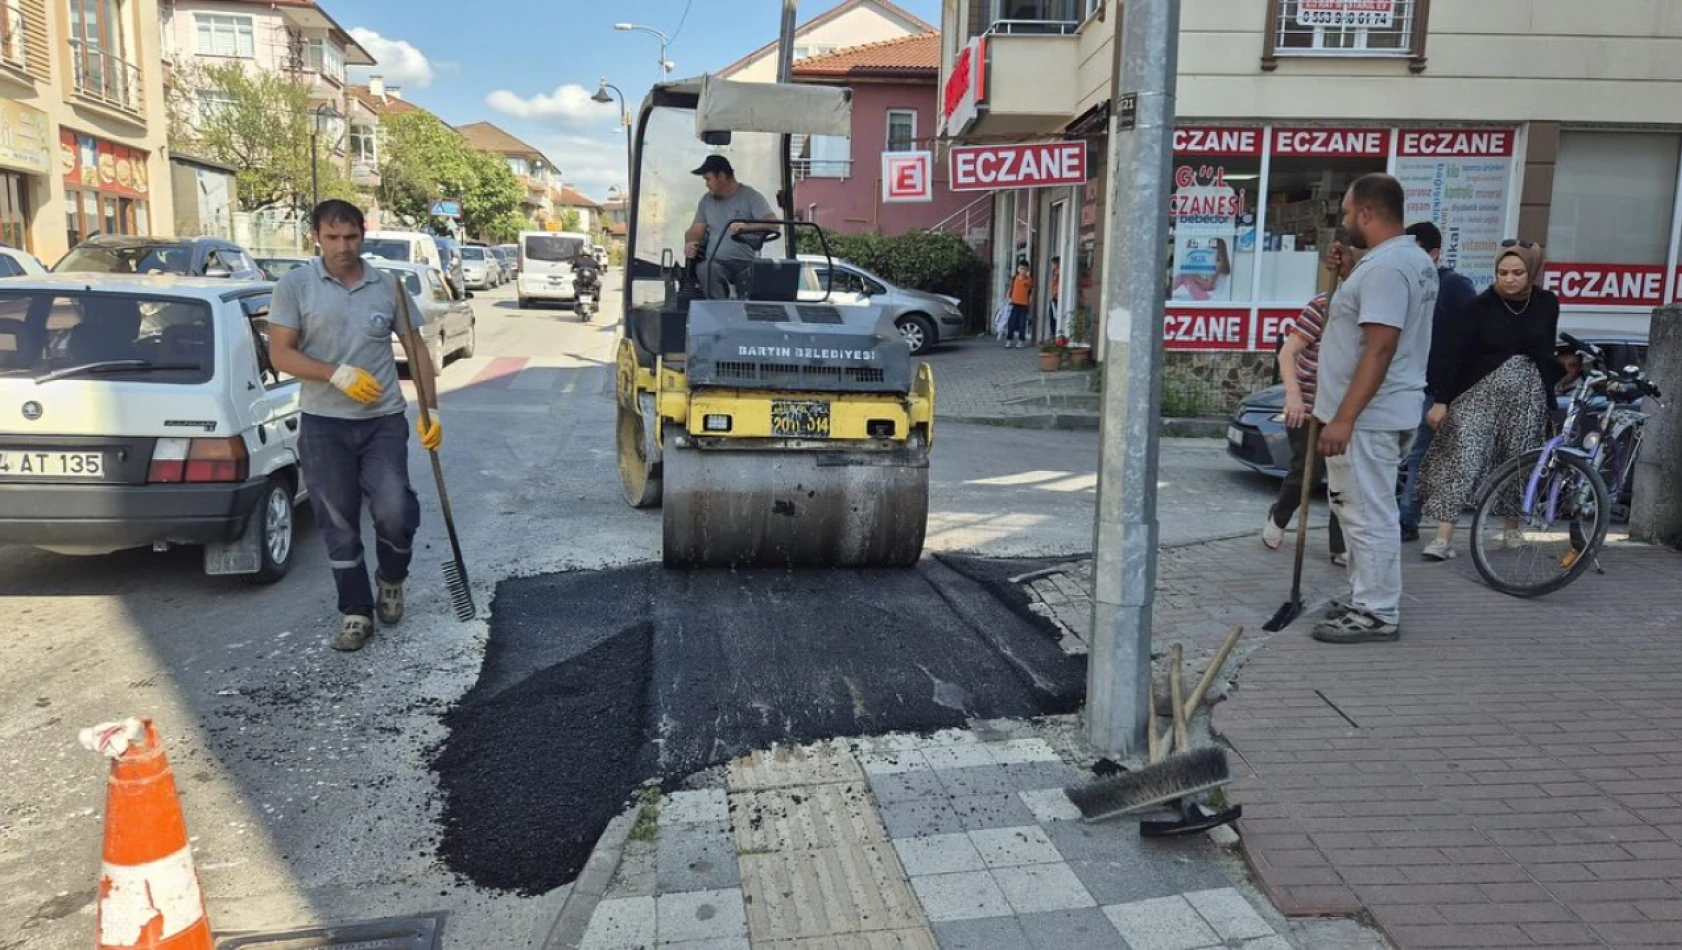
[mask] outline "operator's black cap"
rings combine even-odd
[[[726,173],[734,175],[733,167],[727,158],[718,154],[712,154],[707,157],[699,167],[693,170],[692,174],[699,175],[710,173]]]

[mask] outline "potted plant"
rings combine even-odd
[[[1067,342],[1067,338],[1059,337],[1054,340],[1041,345],[1039,352],[1040,369],[1045,372],[1053,372],[1061,369]]]
[[[1091,312],[1082,306],[1074,310],[1071,322],[1071,335],[1074,342],[1070,346],[1068,352],[1071,367],[1079,369],[1089,366],[1091,362],[1090,332],[1091,328]]]

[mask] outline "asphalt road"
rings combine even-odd
[[[75,744],[77,728],[128,715],[153,716],[168,743],[216,930],[273,929],[321,921],[448,910],[451,946],[516,946],[545,928],[563,892],[535,896],[475,886],[441,859],[446,801],[432,765],[451,754],[448,714],[481,678],[499,582],[647,563],[659,557],[659,514],[628,510],[619,497],[613,457],[611,383],[612,326],[580,324],[569,310],[518,310],[507,289],[477,295],[479,355],[451,365],[442,376],[445,469],[482,616],[468,625],[453,620],[438,571],[448,551],[425,461],[416,448],[410,466],[424,510],[406,621],[353,656],[334,654],[325,644],[336,618],[324,550],[305,513],[292,576],[266,589],[203,576],[193,549],[71,558],[18,548],[0,548],[0,606],[12,620],[0,645],[0,751],[11,779],[0,788],[0,913],[24,924],[0,939],[0,949],[85,947],[90,939],[104,797],[104,763]],[[1093,434],[946,426],[936,436],[929,550],[1003,557],[1053,557],[1090,550],[1097,445]],[[1169,542],[1246,530],[1258,520],[1271,488],[1226,460],[1218,442],[1174,442],[1163,452],[1162,521]],[[737,730],[729,741],[754,741],[759,734]],[[540,798],[544,789],[514,788],[510,792]]]

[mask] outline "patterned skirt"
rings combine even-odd
[[[1530,357],[1514,356],[1453,401],[1427,452],[1419,474],[1422,520],[1429,522],[1454,522],[1472,501],[1483,480],[1498,467],[1522,453],[1539,447],[1547,436],[1550,416],[1540,372]]]

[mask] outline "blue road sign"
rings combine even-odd
[[[447,199],[433,201],[429,212],[431,216],[457,218],[461,217],[461,203],[457,200]]]

